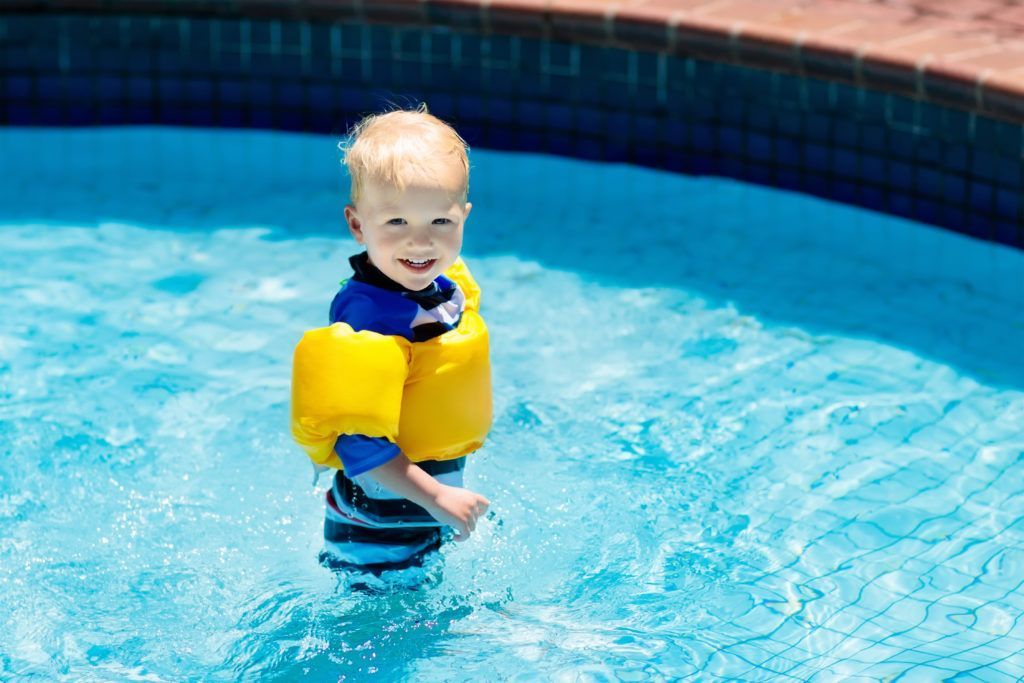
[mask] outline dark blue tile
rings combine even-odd
[[[860,177],[877,182],[883,182],[887,172],[887,166],[886,161],[881,157],[870,154],[861,154],[859,159],[860,163]]]
[[[826,177],[820,173],[811,172],[802,174],[804,189],[808,193],[824,197],[829,196],[830,184]]]
[[[911,160],[915,158],[917,145],[917,137],[911,133],[901,129],[890,129],[887,136],[889,156],[906,160]]]
[[[36,110],[36,121],[38,125],[47,126],[60,126],[66,124],[66,117],[63,108],[55,105],[40,105]]]
[[[33,92],[33,79],[27,77],[11,76],[6,79],[6,96],[12,100],[30,100]]]
[[[831,94],[830,83],[816,79],[806,79],[806,99],[809,105],[811,111],[820,112],[826,112],[832,109],[832,98]]]
[[[877,186],[867,185],[862,185],[860,189],[860,205],[879,211],[884,211],[887,205],[887,197],[886,192]]]
[[[101,125],[117,125],[125,123],[125,116],[123,108],[117,105],[111,104],[102,104],[97,109],[97,122]]]
[[[762,164],[751,163],[746,165],[745,172],[745,179],[750,182],[765,186],[773,186],[775,182],[775,175],[773,167]]]
[[[483,82],[484,86],[482,90],[490,94],[503,95],[512,95],[515,91],[515,75],[509,68],[503,67],[496,67],[487,69],[483,73]]]
[[[639,115],[633,116],[633,125],[634,135],[640,140],[645,141],[658,140],[661,136],[662,119],[657,118],[653,116]]]
[[[517,149],[518,139],[518,130],[502,126],[491,126],[488,130],[488,144],[491,148],[504,149]]]
[[[792,139],[781,137],[775,139],[775,150],[776,160],[781,164],[794,167],[802,166],[803,162],[803,154],[802,145]]]
[[[577,99],[575,94],[579,84],[579,80],[575,77],[564,75],[550,75],[545,90],[549,99],[554,99],[558,100],[567,98],[571,100]],[[620,101],[616,106],[622,106],[624,103]]]
[[[156,54],[156,65],[158,70],[170,73],[180,73],[183,69],[183,58],[181,54],[175,51],[162,51]]]
[[[22,126],[34,125],[36,121],[35,107],[27,105],[15,103],[9,103],[7,107],[7,122],[9,125]]]
[[[766,162],[774,158],[773,142],[771,136],[749,132],[747,134],[747,153],[751,158]]]
[[[259,106],[264,107],[268,107],[275,101],[274,90],[270,82],[259,80],[254,80],[249,83],[249,95],[250,101]]]
[[[575,126],[572,108],[566,105],[560,104],[549,104],[546,108],[546,120],[549,127],[558,130],[572,130]]]
[[[968,199],[969,205],[974,209],[982,212],[989,213],[993,211],[994,203],[994,195],[992,186],[984,181],[979,182],[975,181],[969,184]]]
[[[136,125],[151,124],[155,117],[155,112],[152,106],[142,103],[131,103],[126,107],[125,114],[127,123]]]
[[[888,211],[896,215],[906,217],[915,217],[914,204],[914,200],[909,196],[894,192],[889,194],[888,201]]]
[[[966,214],[963,208],[947,204],[943,204],[942,211],[941,224],[959,232],[964,232],[966,229]]]
[[[800,113],[794,110],[782,110],[777,113],[778,130],[785,135],[795,138],[804,138],[803,123],[803,118]]]
[[[516,148],[520,151],[542,151],[542,138],[540,134],[534,131],[525,129],[517,130],[516,139]]]
[[[572,156],[576,147],[574,139],[568,135],[562,134],[549,133],[545,138],[545,152],[560,156]]]
[[[658,83],[658,78],[659,68],[658,64],[660,56],[658,53],[650,52],[635,51],[634,56],[636,63],[636,71],[638,83],[657,87]]]
[[[629,81],[630,73],[629,61],[630,59],[628,51],[615,48],[604,48],[602,55],[602,69],[599,75],[603,78],[625,83]]]
[[[66,116],[66,123],[70,126],[74,126],[91,125],[95,123],[95,118],[92,106],[85,106],[73,103],[67,107]]]
[[[914,185],[914,165],[896,160],[889,160],[887,163],[887,177],[890,185],[894,190],[909,191]]]
[[[1019,211],[1021,194],[1018,192],[1008,190],[1001,188],[997,188],[995,192],[995,206],[997,214],[1002,217],[1016,220]]]
[[[118,100],[124,98],[124,83],[123,79],[109,76],[100,76],[96,81],[95,94],[101,101]]]
[[[732,178],[742,179],[744,176],[745,164],[738,158],[731,156],[727,156],[719,158],[719,167],[721,172],[725,175]]]
[[[994,182],[1000,180],[999,165],[999,157],[993,152],[989,150],[980,148],[974,148],[971,163],[971,170],[973,175],[977,177],[986,179]]]
[[[274,103],[280,105],[289,106],[289,108],[299,108],[305,104],[306,98],[305,89],[300,82],[279,82]],[[394,96],[389,91],[388,96]]]
[[[665,107],[659,101],[659,89],[652,85],[641,84],[636,86],[635,91],[629,100],[632,105],[632,109],[639,112],[648,113],[660,113],[664,111]]]
[[[985,240],[991,240],[994,236],[996,221],[988,214],[980,212],[968,213],[966,224],[966,234]]]
[[[838,145],[853,149],[859,147],[860,138],[859,131],[859,127],[855,122],[845,119],[838,119],[834,121],[834,142]]]
[[[603,145],[598,141],[594,139],[585,137],[576,138],[576,146],[574,151],[574,155],[580,158],[591,160],[601,160],[603,157]]]
[[[248,121],[248,117],[243,109],[236,107],[222,107],[218,112],[218,125],[233,128],[239,128],[246,127]]]
[[[395,83],[402,86],[407,86],[420,84],[424,79],[424,70],[422,64],[418,62],[407,60],[392,62],[392,77]]]
[[[747,126],[751,129],[767,133],[773,132],[775,125],[774,109],[769,106],[755,106],[747,109]]]
[[[873,124],[863,124],[860,128],[860,146],[865,150],[877,153],[885,153],[888,149],[887,138],[888,138],[886,129],[882,126]]]
[[[489,120],[504,124],[512,123],[517,120],[516,105],[514,101],[506,98],[489,98],[488,103]]]
[[[848,149],[838,147],[833,149],[832,156],[832,168],[833,172],[839,175],[847,177],[857,177],[859,173],[860,159],[860,155]]]
[[[677,173],[692,173],[694,165],[693,156],[689,153],[677,150],[670,149],[666,151],[665,164],[664,169]]]
[[[517,77],[514,82],[515,86],[515,90],[520,96],[532,99],[548,98],[547,88],[538,74],[519,72]]]
[[[582,108],[577,111],[577,125],[580,131],[587,134],[603,134],[606,129],[605,113],[599,110],[587,108]]]
[[[958,204],[963,204],[966,200],[967,183],[963,176],[954,174],[944,173],[942,183],[942,194],[945,198],[947,202],[952,202]]]
[[[144,102],[152,100],[154,97],[155,84],[150,78],[142,77],[131,77],[127,79],[127,95],[129,99],[138,102]]]
[[[770,100],[775,89],[774,82],[777,76],[775,72],[759,69],[753,69],[749,68],[742,71],[742,83],[744,95],[749,99],[760,100],[762,103]]]
[[[731,97],[727,96],[722,98],[719,113],[721,121],[731,126],[738,127],[744,127],[745,113],[745,101],[739,97]]]
[[[802,175],[798,171],[782,168],[776,168],[775,173],[775,185],[780,188],[795,191],[802,191],[804,187]]]
[[[830,148],[826,146],[815,144],[808,144],[803,147],[804,155],[803,162],[807,169],[815,172],[828,170],[830,167]]]
[[[315,110],[324,110],[329,108],[333,105],[335,93],[329,85],[319,84],[314,84],[309,86],[307,91],[308,103],[311,108]]]
[[[474,147],[480,145],[484,137],[484,127],[476,123],[470,123],[459,121],[457,127],[460,134],[470,147]]]
[[[622,141],[612,140],[605,141],[605,161],[628,162],[631,160],[631,154],[630,147]]]
[[[944,193],[944,182],[943,175],[935,169],[924,166],[918,166],[916,176],[916,187],[918,192],[933,197],[942,197]]]
[[[591,45],[579,45],[579,72],[581,80],[592,81],[599,81],[603,73],[604,53],[605,48]]]
[[[275,128],[288,131],[302,132],[306,130],[306,123],[302,111],[291,109],[279,109],[276,113],[276,123]],[[199,125],[207,125],[209,124],[200,123],[193,121]]]
[[[189,102],[196,103],[207,103],[212,100],[214,91],[213,82],[203,79],[190,79],[185,82],[185,88],[186,98]]]
[[[969,168],[969,148],[964,144],[947,143],[943,148],[943,164],[947,169],[963,173]]]
[[[632,160],[636,164],[648,167],[660,168],[663,165],[664,159],[661,149],[653,146],[641,144],[634,147],[633,152],[634,152]]]
[[[481,121],[487,118],[486,111],[486,103],[481,97],[467,94],[457,96],[456,101],[456,106],[459,118],[477,121]]]
[[[935,225],[941,224],[943,215],[943,208],[939,202],[925,199],[917,199],[915,207],[916,220]]]
[[[744,156],[746,151],[744,141],[744,134],[742,129],[727,127],[723,127],[718,130],[718,147],[723,153],[737,157]]]
[[[669,118],[664,121],[662,132],[662,139],[668,146],[676,148],[685,147],[689,147],[692,143],[691,136],[692,134],[690,122],[673,118]]]
[[[888,107],[889,121],[900,124],[905,127],[916,127],[917,123],[917,114],[919,102],[897,95],[889,95]]]
[[[711,122],[717,119],[719,109],[715,100],[704,98],[693,98],[690,111],[694,121],[701,122]]]
[[[998,181],[1000,184],[1018,191],[1024,191],[1024,186],[1022,186],[1022,164],[1024,164],[1024,158],[1019,154],[1015,157],[1001,155],[997,157]]]
[[[938,139],[927,136],[920,136],[917,141],[915,152],[916,159],[919,164],[929,164],[936,165],[941,163],[943,149],[942,144]]]
[[[702,125],[695,125],[693,128],[693,144],[694,148],[703,152],[711,152],[716,149],[716,133],[713,127]]]
[[[1017,247],[1024,245],[1024,236],[1018,223],[1001,221],[996,224],[994,237],[995,241],[1007,245]]]
[[[836,200],[846,204],[858,204],[860,201],[860,188],[856,183],[848,181],[838,180],[832,180],[830,191],[830,196]]]
[[[607,112],[606,121],[606,134],[609,140],[619,141],[628,140],[630,136],[631,122],[631,118],[628,113],[616,111]]]

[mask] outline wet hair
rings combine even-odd
[[[469,170],[468,145],[451,126],[429,113],[426,104],[420,104],[417,108],[410,110],[396,110],[367,116],[356,124],[339,146],[351,180],[350,200],[354,203],[358,201],[366,178],[373,178],[401,189],[414,184],[438,185],[440,181],[437,171],[438,165],[447,162],[464,175],[462,201],[467,200]]]

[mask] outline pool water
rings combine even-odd
[[[483,289],[483,311],[492,335],[496,420],[487,446],[471,459],[466,484],[491,498],[492,512],[468,543],[448,545],[424,567],[363,581],[318,566],[324,486],[311,487],[309,464],[287,434],[291,351],[304,329],[324,324],[328,304],[357,246],[340,228],[344,188],[333,139],[285,134],[140,128],[91,130],[0,130],[0,368],[0,677],[81,680],[523,680],[808,679],[1017,680],[1024,670],[1024,254],[866,211],[727,181],[546,157],[475,150],[465,257]]]

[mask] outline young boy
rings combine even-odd
[[[459,257],[465,221],[469,213],[467,145],[453,129],[421,108],[415,111],[398,111],[367,117],[354,128],[344,159],[352,181],[350,203],[344,210],[350,234],[367,250],[348,259],[354,271],[334,298],[330,310],[330,326],[307,331],[295,350],[292,393],[292,433],[318,469],[337,469],[331,489],[326,493],[325,561],[333,565],[387,568],[419,563],[425,553],[440,546],[442,526],[453,526],[458,541],[468,538],[490,501],[461,486],[465,456],[481,447],[492,422],[488,333],[478,312],[480,290]]]

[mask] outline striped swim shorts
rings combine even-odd
[[[326,493],[326,506],[324,528],[324,549],[320,561],[331,567],[356,567],[366,569],[393,569],[420,564],[427,554],[440,547],[445,529],[422,507],[385,488],[366,473],[350,478],[340,471],[335,474],[332,486]],[[444,461],[424,461],[416,464],[441,483],[452,486],[462,486],[465,457]]]

